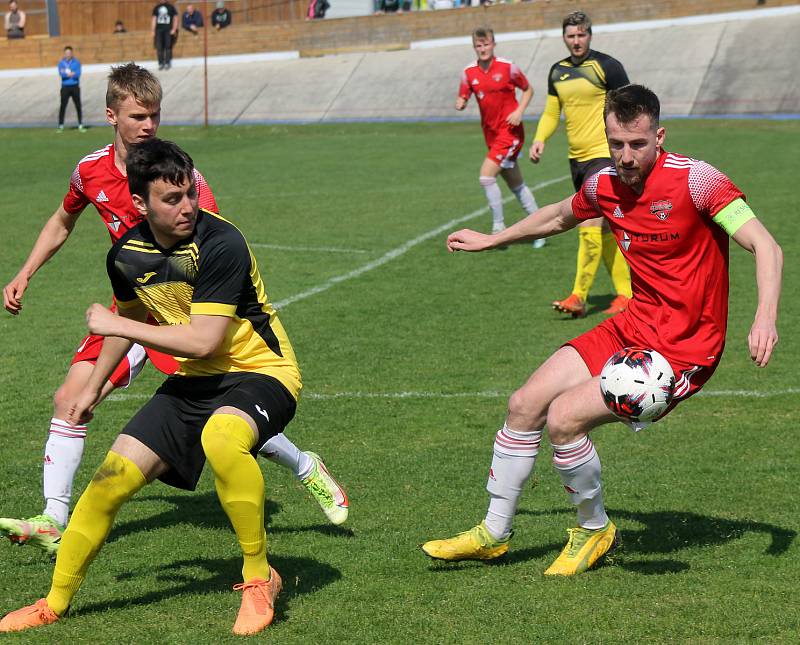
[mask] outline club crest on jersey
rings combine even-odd
[[[107,222],[108,227],[114,231],[115,233],[118,232],[121,224],[122,223],[120,219],[116,214],[112,214],[110,222]]]
[[[495,82],[500,82],[502,79],[502,74],[498,73],[496,74],[494,74],[493,77],[492,77]]]
[[[109,200],[108,198],[102,189],[101,189],[96,198],[97,203],[104,202],[108,202]]]
[[[659,200],[651,203],[650,212],[663,221],[669,217],[672,207],[673,207],[671,201],[667,200]]]

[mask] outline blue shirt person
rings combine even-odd
[[[64,120],[67,104],[70,98],[72,98],[76,110],[78,122],[78,130],[85,133],[86,129],[82,123],[82,111],[79,82],[81,74],[81,64],[79,60],[74,57],[72,47],[67,45],[64,49],[64,56],[60,61],[58,65],[58,71],[61,78],[61,99],[59,113],[58,132],[63,132],[64,128]]]

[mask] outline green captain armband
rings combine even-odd
[[[733,236],[745,222],[756,217],[746,202],[741,198],[737,198],[718,212],[713,218],[713,221],[721,227],[729,236]]]

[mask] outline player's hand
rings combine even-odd
[[[447,241],[447,247],[450,252],[460,251],[477,252],[493,247],[493,236],[481,233],[468,229],[462,229],[449,235]]]
[[[535,164],[539,162],[544,152],[545,144],[543,141],[534,141],[532,144],[529,152],[530,160]]]
[[[22,308],[22,297],[28,286],[29,282],[27,278],[20,276],[16,276],[12,281],[5,286],[3,292],[4,308],[13,315],[18,315]]]
[[[506,118],[507,123],[512,126],[516,126],[520,124],[522,119],[522,114],[519,110],[515,110],[509,114]]]
[[[455,103],[455,109],[459,111],[460,111],[464,110],[467,104],[467,100],[460,96],[458,96]]]
[[[774,321],[763,322],[756,319],[752,326],[748,337],[748,341],[751,358],[758,367],[766,367],[771,357],[774,348],[778,341],[778,336],[776,327]]]
[[[83,390],[75,401],[70,404],[67,409],[68,411],[65,417],[65,421],[71,425],[80,425],[88,423],[93,417],[93,409],[99,398],[99,393],[92,390]]]
[[[99,304],[93,303],[86,312],[86,320],[88,329],[90,333],[103,336],[110,336],[117,335],[117,326],[119,321],[119,317],[109,309]]]

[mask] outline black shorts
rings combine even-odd
[[[197,377],[170,376],[160,387],[153,396],[126,425],[122,433],[136,438],[156,453],[171,468],[158,479],[171,486],[191,490],[195,489],[205,463],[205,456],[201,443],[201,433],[210,416],[220,407],[229,406],[245,412],[253,418],[258,427],[259,437],[251,452],[255,456],[260,448],[272,437],[283,431],[295,414],[296,400],[278,380],[270,376],[253,373],[232,373],[218,376]]]
[[[585,180],[592,175],[604,168],[612,165],[612,160],[609,158],[596,158],[580,162],[574,159],[569,159],[571,173],[574,187],[576,192],[580,190]]]

